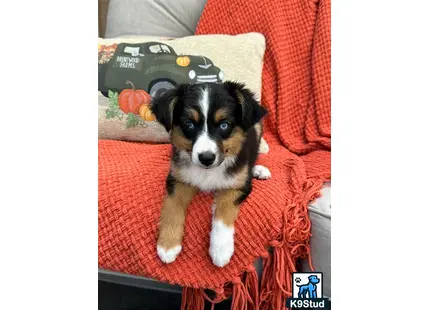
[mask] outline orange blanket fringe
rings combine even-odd
[[[330,108],[330,0],[288,0],[272,1],[250,0],[208,0],[197,29],[197,34],[235,34],[258,31],[265,35],[267,44],[262,79],[262,104],[270,111],[265,120],[265,138],[270,146],[270,152],[260,156],[259,163],[271,169],[272,179],[265,181],[253,180],[253,192],[243,204],[236,224],[235,251],[230,263],[222,269],[212,264],[208,253],[212,196],[203,193],[196,196],[187,212],[183,249],[174,263],[166,265],[159,260],[156,253],[156,239],[165,181],[169,168],[170,146],[99,140],[99,268],[149,277],[184,286],[181,309],[203,309],[207,301],[213,305],[232,297],[232,309],[284,309],[286,300],[292,293],[291,273],[295,271],[297,259],[307,259],[311,262],[309,243],[311,225],[307,211],[308,203],[317,197],[324,181],[330,178],[331,117]],[[263,257],[263,272],[259,282],[253,263],[259,257]]]

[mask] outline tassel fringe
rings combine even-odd
[[[232,301],[231,310],[275,310],[286,309],[286,299],[292,296],[292,273],[296,271],[296,260],[308,258],[310,269],[314,270],[310,251],[309,240],[311,233],[311,224],[307,214],[307,207],[309,202],[318,197],[322,182],[314,182],[309,180],[304,186],[303,191],[287,204],[283,217],[284,223],[282,233],[279,239],[270,242],[271,250],[260,253],[263,260],[263,270],[259,286],[258,275],[253,265],[249,266],[240,277],[235,277],[223,287],[215,289],[215,298],[211,299],[203,289],[199,289],[184,287],[182,293],[182,299],[181,310],[204,310],[205,300],[211,303],[211,309],[214,309],[215,305],[231,297]]]

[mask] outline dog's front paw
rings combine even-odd
[[[212,224],[212,229],[210,237],[210,246],[209,253],[212,259],[212,261],[216,266],[221,267],[225,266],[230,260],[234,252],[234,227],[229,227],[224,224],[221,220],[214,220]]]
[[[269,179],[271,176],[270,170],[266,167],[261,165],[257,165],[252,168],[253,177],[261,180],[264,179]]]
[[[159,245],[157,245],[157,253],[159,257],[163,262],[167,264],[172,262],[175,261],[178,255],[181,251],[182,250],[182,246],[180,245],[172,247],[173,248],[166,249],[163,247]]]

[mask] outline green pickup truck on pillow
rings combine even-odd
[[[120,93],[124,89],[129,88],[125,81],[132,81],[136,88],[144,90],[154,97],[157,92],[167,89],[172,88],[176,85],[186,83],[194,84],[206,82],[221,83],[224,78],[224,74],[222,70],[214,65],[211,59],[204,56],[182,55],[177,55],[173,48],[165,43],[153,42],[148,42],[139,44],[121,43],[117,45],[114,55],[107,62],[99,63],[99,75],[98,88],[106,97],[109,90]]]

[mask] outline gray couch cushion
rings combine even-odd
[[[148,35],[166,37],[180,37],[193,35],[202,12],[207,0],[114,0],[110,0],[106,27],[105,38],[111,38],[126,35]]]
[[[312,261],[315,271],[323,273],[323,295],[327,297],[331,297],[331,187],[328,183],[321,191],[321,197],[309,205],[309,216],[312,223],[310,245],[311,249]],[[301,272],[310,272],[310,269],[307,260],[302,262]]]

